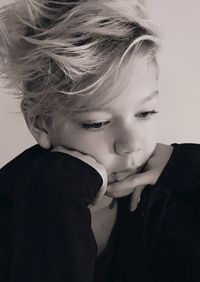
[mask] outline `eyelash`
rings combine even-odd
[[[102,128],[103,127],[109,123],[111,122],[109,121],[104,121],[106,122],[91,123],[84,123],[80,125],[84,128],[84,129],[89,130],[91,129],[95,131],[96,130],[101,130]]]
[[[92,123],[93,122],[89,123],[83,123],[81,124],[82,128],[87,129],[85,130],[99,131],[108,124],[110,123],[110,121],[106,121],[104,122],[100,122],[94,123],[96,122]],[[152,115],[157,114],[158,112],[154,110],[150,110],[152,111],[147,111],[141,112],[136,115],[136,117],[140,119],[145,120],[149,119]]]
[[[144,111],[137,114],[136,117],[144,119],[148,119],[149,118],[153,115],[158,113],[158,111],[152,110],[150,111]]]

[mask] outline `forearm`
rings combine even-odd
[[[49,155],[34,161],[32,165],[31,172],[26,182],[17,183],[21,185],[15,199],[15,211],[13,221],[12,262],[10,272],[10,281],[21,282],[25,281],[34,282],[48,282],[46,281],[65,282],[69,281],[78,282],[92,282],[93,271],[96,257],[96,245],[91,227],[91,219],[90,212],[86,205],[93,199],[101,186],[101,179],[94,170],[82,162],[71,157],[66,156],[60,153],[49,153]]]

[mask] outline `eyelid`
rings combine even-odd
[[[90,131],[99,131],[103,129],[106,125],[110,123],[110,121],[100,121],[96,122],[85,122],[81,123],[82,128]],[[95,128],[95,125],[103,125],[99,127],[97,127]]]
[[[135,116],[139,118],[144,118],[142,119],[148,118],[148,117],[158,113],[158,111],[156,110],[143,110],[145,111],[141,111],[137,113],[136,114]],[[145,117],[146,116],[142,117],[139,115],[143,114],[145,113],[148,115]]]
[[[111,114],[103,112],[99,112],[95,111],[97,112],[86,112],[76,113],[74,117],[75,117],[75,119],[86,123],[87,122],[91,122],[98,123],[96,122],[104,120],[109,120],[112,116]]]
[[[107,122],[107,120],[92,120],[91,119],[87,120],[81,121],[81,123],[86,123],[90,124],[101,123]]]
[[[103,123],[101,124],[106,124],[110,122],[110,119],[109,121],[107,120],[98,121],[94,120],[96,121],[90,120],[86,121],[82,121],[81,124],[88,124],[89,125],[98,124]]]

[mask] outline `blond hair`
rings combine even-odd
[[[85,102],[88,97],[95,99],[96,90],[115,73],[115,75],[119,72],[120,66],[127,60],[127,56],[135,56],[138,52],[142,52],[154,59],[159,43],[154,24],[147,18],[144,8],[137,0],[84,0],[76,1],[42,0],[18,0],[18,1],[1,9],[0,16],[0,26],[1,30],[0,43],[0,55],[2,63],[2,71],[12,84],[14,88],[18,90],[18,95],[22,98],[21,107],[25,117],[32,118],[38,116],[46,118],[50,117],[55,111],[64,110],[69,113],[90,106]]]

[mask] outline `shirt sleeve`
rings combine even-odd
[[[91,227],[91,215],[87,206],[94,198],[102,184],[102,178],[95,169],[80,160],[68,155],[58,152],[51,152],[44,157],[35,159],[32,163],[30,168],[19,174],[17,186],[14,197],[14,209],[12,221],[12,251],[9,282],[92,282],[96,256],[96,244]],[[30,174],[24,177],[23,173]]]

